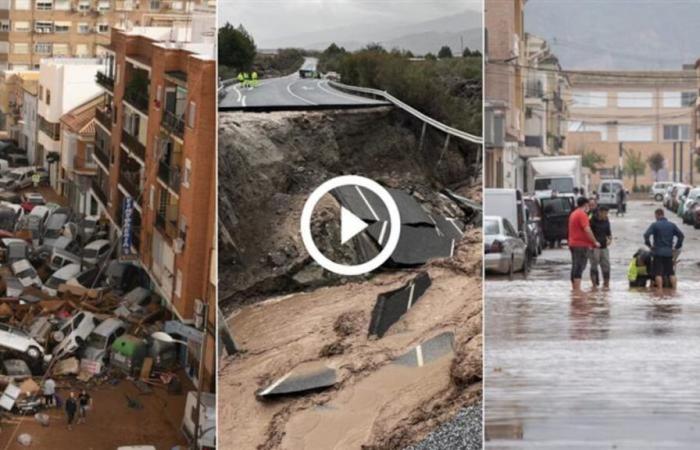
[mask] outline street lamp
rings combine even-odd
[[[197,401],[195,413],[196,419],[194,426],[193,448],[197,450],[199,447],[198,443],[200,432],[201,399],[203,387],[203,382],[206,347],[206,323],[207,317],[206,313],[208,304],[204,303],[203,318],[204,316],[204,326],[202,332],[202,338],[198,371]],[[151,337],[156,340],[167,343],[177,343],[187,345],[187,342],[175,339],[168,333],[161,331],[157,331],[151,334]]]

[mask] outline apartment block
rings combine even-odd
[[[92,57],[97,56],[99,46],[109,43],[112,28],[128,29],[135,26],[156,26],[173,27],[187,25],[191,20],[193,11],[198,7],[208,5],[204,1],[158,0],[1,0],[0,4],[0,69],[24,70],[38,68],[42,58],[53,58]]]
[[[677,180],[687,182],[700,180],[694,164],[694,149],[690,148],[695,138],[691,131],[698,90],[695,67],[689,66],[677,71],[583,71],[570,75],[572,94],[565,100],[570,104],[566,150],[570,154],[594,151],[603,156],[604,161],[593,176],[594,184],[602,178],[619,177],[630,154],[640,155],[645,163],[652,154],[660,153],[664,159],[664,167],[655,172],[647,163],[643,174],[637,177],[637,184],[647,186],[656,181]],[[634,181],[630,175],[623,177],[627,188],[632,189]]]
[[[7,70],[0,73],[0,130],[6,130],[6,137],[18,140],[22,126],[20,125],[23,97],[23,90],[24,86],[28,86],[36,85],[38,80],[38,71],[13,71]]]
[[[208,356],[214,362],[215,282],[213,275],[215,240],[215,177],[216,69],[214,43],[186,42],[192,36],[173,34],[172,28],[147,27],[121,31],[113,30],[110,44],[105,46],[103,66],[96,79],[105,90],[103,100],[96,112],[94,159],[98,167],[90,192],[109,217],[122,240],[122,257],[133,257],[149,273],[154,288],[162,297],[173,314],[185,328],[171,331],[195,342],[202,339],[193,327],[197,305],[202,301],[210,305],[207,329],[211,335],[207,340]],[[211,383],[214,375],[213,366],[209,365],[205,383]]]
[[[523,68],[527,65],[523,12],[526,0],[485,0],[485,49],[486,53],[484,118],[485,122],[485,144],[484,177],[486,187],[494,187],[523,188],[524,160],[518,152],[524,141],[524,97]]]

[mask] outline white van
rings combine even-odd
[[[83,354],[83,358],[94,361],[105,363],[110,349],[115,340],[126,332],[126,326],[124,322],[115,318],[108,318],[97,326],[88,337],[87,341],[87,345]]]
[[[621,190],[624,190],[624,184],[620,179],[602,180],[598,189],[598,204],[601,206],[605,206],[609,208],[616,208],[618,195]]]
[[[193,443],[195,422],[196,418],[197,396],[197,391],[189,391],[187,396],[181,428],[190,443],[192,448],[199,450],[214,450],[216,447],[216,409],[215,394],[206,392],[202,392],[201,397],[201,404],[199,422],[199,438],[197,443]]]
[[[56,296],[58,292],[58,287],[79,274],[81,270],[80,264],[75,263],[71,263],[56,271],[44,284],[42,288],[42,291],[51,296]]]
[[[84,262],[88,264],[95,265],[104,260],[108,256],[112,249],[110,241],[105,239],[99,239],[91,242],[85,246],[83,252],[83,256]]]
[[[32,167],[22,167],[22,168],[11,169],[7,176],[15,181],[15,189],[21,189],[32,186],[32,177],[34,173],[35,169]]]
[[[662,182],[654,182],[650,190],[650,196],[656,201],[661,202],[664,198],[664,196],[668,188],[672,186],[674,183],[670,181],[666,181]]]
[[[73,353],[83,346],[89,336],[95,328],[97,324],[97,320],[93,313],[78,310],[73,316],[65,321],[59,329],[53,333],[53,339],[59,343],[52,351],[53,355],[57,356],[61,356]]]
[[[527,244],[528,238],[528,234],[526,229],[527,223],[525,208],[522,192],[516,189],[506,189],[488,188],[484,190],[484,200],[483,198],[484,209],[483,216],[498,216],[507,219],[516,229],[520,238]]]

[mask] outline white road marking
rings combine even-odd
[[[360,189],[359,186],[355,186],[357,191],[364,201],[369,209],[375,220],[375,221],[379,221],[379,217],[378,216],[373,209],[371,205],[366,198]]]
[[[268,393],[272,391],[284,381],[291,376],[292,372],[289,372],[284,376],[274,383],[269,387],[259,394],[259,395],[263,396],[268,394]]]
[[[241,103],[244,108],[246,105],[246,96],[242,96]]]
[[[378,242],[381,246],[383,244],[384,236],[385,238],[385,233],[388,223],[385,221],[382,226],[378,240]]]
[[[422,351],[422,347],[423,346],[419,345],[416,348],[417,367],[422,367],[424,364],[423,356]]]
[[[434,225],[435,231],[436,229],[436,234],[441,237],[442,235],[442,233],[433,217],[430,215],[428,215],[428,216],[433,223]]]
[[[450,257],[453,257],[454,255],[455,240],[453,238],[451,241],[451,246]]]
[[[407,311],[411,308],[413,300],[414,294],[415,283],[411,283],[410,289],[408,302],[407,307]]]
[[[234,84],[233,87],[234,92],[237,94],[237,98],[236,102],[240,102],[241,101],[242,95],[239,89],[238,89],[236,84]]]
[[[457,219],[451,218],[447,218],[447,220],[451,223],[461,236],[463,235],[463,231],[453,222]]]
[[[298,80],[295,80],[287,85],[286,89],[290,95],[303,101],[308,104],[312,105],[316,105],[317,104],[300,96],[292,92],[291,87],[291,86],[295,84]]]
[[[329,82],[321,80],[318,83],[318,87],[322,90],[327,93],[338,97],[347,99],[351,100],[356,103],[360,103],[365,100],[354,96],[347,95],[339,92],[334,92],[333,90],[324,88],[323,82],[327,87]],[[367,102],[371,101],[367,98]]]

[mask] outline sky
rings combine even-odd
[[[639,70],[679,69],[683,64],[693,64],[700,56],[700,41],[694,31],[700,22],[700,0],[528,0],[525,10],[525,30],[547,39],[565,69],[614,69]]]
[[[480,11],[482,7],[482,0],[218,0],[220,23],[230,22],[235,26],[242,24],[253,36],[259,48],[275,48],[281,46],[293,46],[295,42],[289,42],[287,38],[304,33],[340,28],[356,28],[360,34],[363,27],[375,28],[379,25],[388,27],[425,21],[470,10]]]

